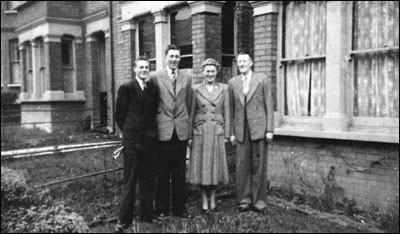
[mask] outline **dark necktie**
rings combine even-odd
[[[141,79],[142,80],[143,88],[143,92],[147,87],[147,83],[145,78]]]
[[[172,80],[172,85],[174,93],[175,96],[176,94],[176,79],[177,81],[176,77],[176,73],[175,70],[172,70],[171,74],[172,78],[171,76]]]

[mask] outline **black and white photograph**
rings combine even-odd
[[[399,233],[399,2],[395,1],[1,1],[1,233]]]

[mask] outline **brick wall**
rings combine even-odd
[[[48,1],[32,1],[32,3],[28,5],[21,8],[18,12],[18,27],[22,27],[22,26],[26,25],[46,16],[47,16],[47,5]]]
[[[77,43],[75,44],[76,50],[75,48],[76,60],[76,73],[77,85],[77,89],[78,91],[82,91],[84,90],[85,80],[86,79],[85,74],[85,55],[84,44],[82,43]]]
[[[261,72],[265,73],[270,80],[273,87],[274,109],[277,110],[277,80],[276,71],[277,49],[277,37],[278,27],[277,29],[278,15],[276,14],[270,14],[266,15],[262,15],[254,17],[254,72]]]
[[[192,15],[192,29],[193,51],[193,75],[194,83],[199,83],[202,79],[202,69],[201,65],[203,61],[207,58],[215,58],[221,65],[222,55],[221,32],[221,15],[206,13],[198,14]],[[221,80],[220,73],[217,79]]]
[[[87,16],[103,11],[108,10],[108,6],[109,2],[107,1],[82,1],[81,4],[81,8],[83,17]]]
[[[48,12],[48,16],[51,17],[62,18],[77,19],[81,19],[81,3],[78,1],[48,1],[47,6]]]
[[[5,14],[6,8],[6,1],[1,1],[1,84],[3,84],[3,89],[7,89],[7,84],[9,83],[10,79],[10,72],[9,49],[9,40],[18,38],[18,35],[12,31],[16,28],[17,24],[16,25],[17,15],[15,14]]]
[[[133,68],[135,57],[136,57],[135,53],[135,30],[128,30],[121,32],[122,34],[122,38],[123,42],[121,46],[122,54],[121,66],[122,72],[122,79],[118,79],[117,83],[120,85],[125,82],[131,80],[133,73]]]
[[[82,130],[83,124],[83,112],[82,110],[84,105],[83,102],[50,102],[48,103],[24,103],[24,105],[21,105],[21,115],[22,127],[30,128],[34,128],[34,127],[42,129],[48,132],[53,132],[61,130],[65,130],[78,131]]]
[[[99,119],[99,96],[98,92],[99,88],[99,80],[98,71],[96,68],[98,67],[97,44],[96,40],[91,42],[86,42],[85,47],[85,87],[85,94],[86,100],[85,105],[85,109],[92,109],[85,112],[85,116],[90,115],[92,120],[95,119]]]
[[[340,203],[345,198],[349,200],[354,198],[358,206],[364,209],[377,208],[381,211],[386,212],[399,212],[399,145],[397,144],[321,139],[275,136],[273,143],[269,145],[269,149],[268,177],[271,182],[271,185],[293,189],[297,192],[322,197],[328,185],[333,182],[332,190],[334,202]]]

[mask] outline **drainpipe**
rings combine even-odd
[[[112,5],[112,1],[109,1],[109,21],[110,41],[110,53],[111,59],[110,57],[111,69],[111,85],[112,105],[112,134],[114,134],[116,129],[116,125],[114,116],[115,108],[115,87],[114,68],[114,57],[113,38],[113,27],[112,20],[113,16]]]

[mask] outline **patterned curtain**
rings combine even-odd
[[[326,35],[326,2],[290,2],[285,8],[284,57],[290,59],[302,58],[308,56],[312,56],[325,55]],[[309,60],[299,60],[287,62],[285,69],[286,88],[286,100],[287,114],[290,116],[322,116],[325,110],[325,58]]]
[[[373,117],[399,117],[399,50],[382,53],[364,53],[355,56],[355,78],[354,83],[355,87],[354,106],[354,116]],[[354,12],[353,49],[357,51],[389,48],[395,46],[399,46],[399,3],[396,1],[361,1],[354,3]]]

